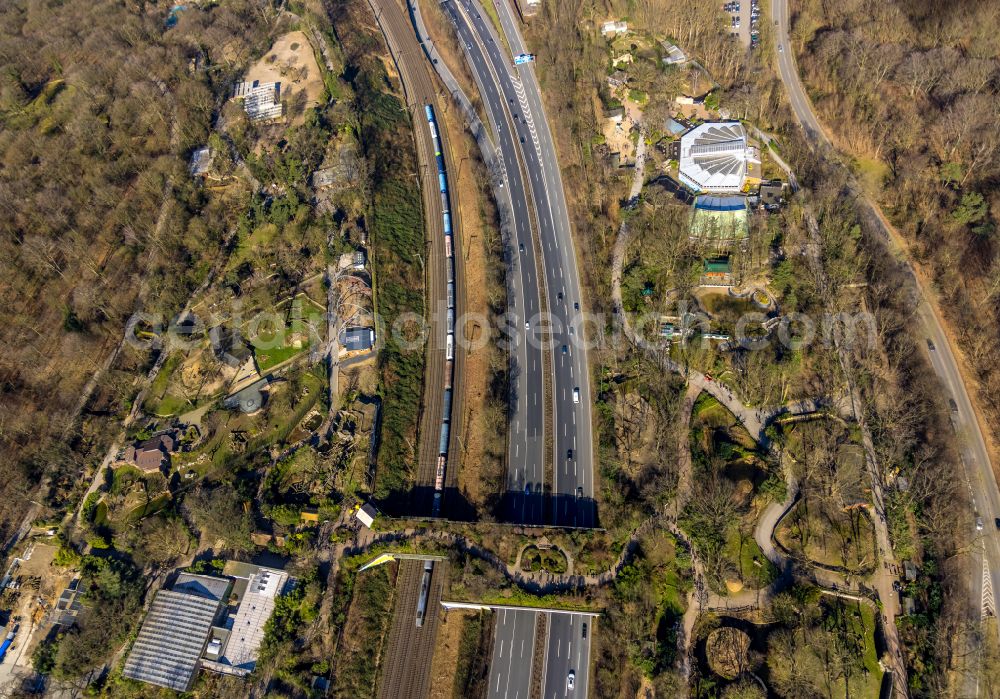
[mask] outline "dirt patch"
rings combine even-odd
[[[17,570],[17,574],[23,576],[37,576],[44,577],[48,575],[50,571],[50,567],[55,555],[58,550],[57,546],[46,543],[35,543],[32,548],[30,559],[20,563]]]
[[[474,616],[473,612],[450,611],[445,613],[439,628],[437,640],[432,663],[430,699],[452,699],[454,691],[454,678],[458,663],[463,629],[466,620]]]
[[[279,37],[268,52],[250,68],[245,77],[246,82],[281,82],[281,97],[286,106],[286,113],[291,126],[304,122],[306,108],[317,106],[323,90],[323,81],[313,48],[309,40],[302,31],[294,31]]]
[[[500,234],[493,224],[495,217],[494,204],[485,190],[486,174],[483,170],[477,147],[467,132],[460,115],[450,104],[439,120],[445,127],[446,143],[451,152],[453,163],[460,163],[452,177],[461,207],[460,253],[464,278],[463,313],[481,319],[487,317],[491,305],[495,305],[504,291],[495,276],[498,261],[491,258]],[[458,474],[458,487],[468,501],[480,511],[496,485],[496,469],[502,471],[503,463],[497,459],[497,452],[502,456],[505,446],[504,434],[498,432],[489,413],[489,385],[494,364],[498,359],[495,341],[489,336],[489,328],[480,321],[469,321],[465,327],[466,338],[476,346],[485,341],[483,349],[467,352],[460,384],[464,393],[463,401],[462,430],[463,436],[462,467]]]
[[[374,395],[377,391],[377,384],[378,378],[376,370],[375,354],[368,358],[349,365],[340,369],[339,384],[341,395],[354,390],[366,395]]]

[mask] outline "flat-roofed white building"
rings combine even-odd
[[[692,129],[681,137],[679,168],[679,178],[684,185],[695,192],[739,192],[743,187],[751,166],[760,162],[755,149],[748,146],[746,130],[740,122],[714,122],[702,124]]]
[[[125,663],[123,676],[181,692],[189,691],[198,670],[203,669],[240,676],[247,676],[255,667],[266,624],[274,610],[277,596],[284,592],[290,577],[283,571],[251,564],[229,561],[222,576],[181,573],[171,589],[157,592]]]
[[[262,83],[256,80],[251,82],[241,82],[236,85],[233,95],[233,99],[242,99],[244,103],[244,108],[250,119],[255,121],[260,120],[275,119],[281,117],[283,113],[283,106],[281,102],[281,82]]]
[[[235,614],[226,619],[224,626],[214,630],[205,654],[204,665],[209,670],[242,676],[252,672],[256,664],[267,621],[273,612],[277,596],[282,592],[288,580],[287,574],[279,570],[263,567],[257,568],[250,574]]]
[[[606,36],[613,36],[628,34],[628,26],[626,21],[607,21],[602,25],[601,30],[602,34]]]

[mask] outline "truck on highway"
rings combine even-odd
[[[535,56],[533,54],[525,53],[515,55],[514,60],[514,65],[521,65],[536,61],[535,60]]]

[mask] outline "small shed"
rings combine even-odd
[[[662,60],[666,65],[682,65],[688,61],[687,57],[681,49],[676,45],[666,41],[662,41],[661,44],[666,53]]]
[[[369,503],[365,503],[357,512],[355,517],[368,528],[371,528],[377,515],[377,511],[373,504]]]
[[[665,125],[668,131],[675,136],[679,136],[686,132],[690,127],[689,123],[687,124],[675,118],[668,118]]]
[[[194,151],[190,160],[189,170],[192,177],[206,177],[210,170],[213,160],[213,155],[209,147],[205,146]]]
[[[356,327],[354,328],[347,328],[340,333],[339,340],[340,344],[346,351],[353,352],[370,350],[374,345],[374,329],[363,327]]]
[[[608,78],[608,85],[612,88],[622,87],[627,84],[629,77],[625,71],[619,70],[615,70]]]
[[[784,184],[781,180],[772,180],[761,184],[759,190],[760,204],[766,209],[770,210],[778,208],[785,202],[783,198]]]

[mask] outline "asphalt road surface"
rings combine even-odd
[[[538,612],[530,610],[504,610],[497,611],[496,629],[491,666],[490,684],[488,694],[488,699],[528,699],[530,695],[530,688],[537,616]]]
[[[526,296],[539,285],[529,272],[542,264],[549,319],[543,329],[534,307],[523,305],[515,324],[527,323],[528,351],[551,351],[553,375],[553,481],[547,510],[552,523],[580,526],[595,526],[588,366],[579,315],[582,307],[576,260],[557,160],[531,67],[516,69],[480,5],[469,0],[445,0],[441,7],[454,24],[492,126],[506,170],[509,194],[515,202],[530,191],[538,240],[531,240],[532,209],[513,206],[519,260],[514,266],[513,311],[518,312],[518,291]],[[491,697],[528,696],[531,676],[530,667],[536,612],[501,612],[496,627],[489,689]],[[561,674],[557,681],[547,671],[545,680],[556,694],[568,691],[567,677],[571,668],[576,678],[575,696],[587,697],[589,668],[589,638],[584,642],[573,637],[582,633],[582,617],[555,614],[552,621],[546,651],[546,664],[554,651],[550,673]],[[535,501],[537,490],[527,497],[521,496],[522,470],[544,477],[544,440],[531,433],[531,462],[522,461],[517,448],[525,427],[517,421],[524,412],[515,399],[509,458],[508,488],[515,493],[514,502]],[[543,391],[542,364],[536,372],[533,364],[517,376],[517,393]],[[508,7],[499,7],[507,40],[512,46],[523,45]],[[512,519],[524,522],[540,521],[514,509]],[[524,362],[519,343],[516,361]],[[533,256],[536,246],[542,258]]]
[[[550,501],[551,522],[555,524],[588,527],[596,525],[593,472],[589,374],[581,317],[582,301],[575,253],[558,163],[531,64],[515,67],[479,3],[472,0],[458,0],[461,11],[451,10],[465,42],[482,49],[470,52],[472,70],[480,83],[494,80],[503,98],[498,99],[494,90],[484,100],[492,111],[506,110],[514,129],[520,162],[528,175],[543,266],[549,321],[546,349],[552,351],[553,373],[553,478]],[[567,677],[572,668],[575,678],[574,696],[587,697],[589,670],[589,637],[584,644],[574,637],[582,628],[579,617],[556,614],[551,617],[546,652],[545,696],[562,696],[569,691]],[[509,6],[501,1],[496,4],[508,44],[515,53],[527,53]],[[491,665],[491,689],[503,681],[505,665]],[[503,633],[498,626],[494,644],[499,644]],[[471,41],[466,30],[475,32]]]
[[[503,99],[490,108],[504,110],[510,115],[520,159],[526,173],[534,208],[549,317],[544,335],[533,333],[552,353],[553,479],[549,499],[553,524],[590,527],[596,524],[592,462],[592,438],[590,414],[589,378],[578,269],[558,163],[531,64],[515,67],[481,6],[473,0],[458,0],[463,11],[457,13],[460,27],[465,21],[483,50],[471,64],[474,74],[495,80]],[[497,5],[506,38],[515,53],[524,52],[523,44],[508,6],[499,1]],[[540,319],[530,319],[533,329]]]
[[[544,699],[563,699],[569,697],[587,697],[588,692],[590,645],[596,618],[584,614],[550,614],[543,695]],[[574,689],[569,689],[568,677],[571,671],[574,675]],[[583,628],[587,629],[585,638]]]
[[[538,324],[530,325],[541,311],[535,250],[532,239],[528,193],[518,161],[515,139],[497,84],[488,70],[484,51],[453,1],[448,0],[441,5],[446,15],[453,21],[470,65],[476,67],[475,76],[504,166],[505,191],[513,213],[511,242],[506,252],[508,259],[508,325],[505,336],[510,345],[511,394],[507,484],[510,519],[523,523],[540,524],[544,522],[543,491],[545,478],[544,395],[544,357],[540,344],[531,337],[538,333]]]
[[[950,344],[919,280],[914,273],[914,280],[922,298],[915,314],[915,319],[925,339],[930,360],[948,395],[955,403],[952,420],[959,438],[960,450],[974,507],[984,524],[974,556],[969,584],[972,605],[978,609],[981,605],[983,592],[984,564],[995,591],[1000,583],[1000,533],[994,524],[995,518],[1000,517],[1000,495],[981,428]],[[779,74],[786,88],[793,111],[809,140],[820,147],[832,147],[814,112],[801,82],[789,38],[789,13],[787,0],[776,0],[772,6],[772,21],[777,22],[776,37]],[[878,209],[857,187],[853,187],[858,196],[865,202],[891,244],[893,240],[889,227]],[[979,687],[973,671],[970,680],[973,696],[979,695]],[[970,529],[976,525],[969,522]]]

